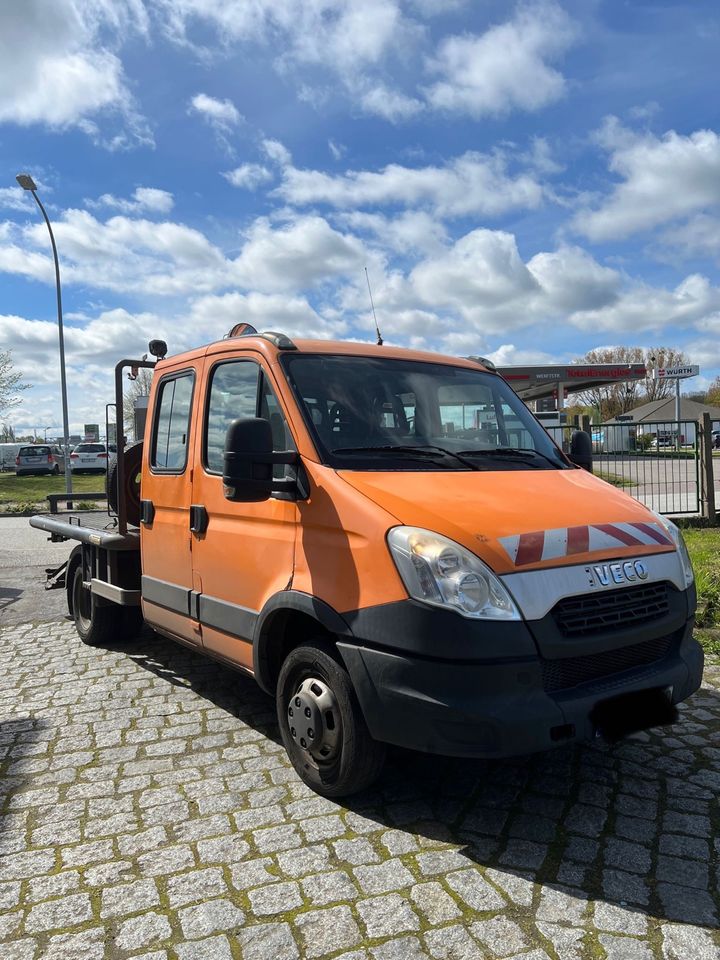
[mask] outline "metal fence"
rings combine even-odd
[[[669,515],[697,514],[701,512],[701,485],[700,425],[693,421],[659,421],[651,423],[591,426],[593,452],[593,472],[658,512]],[[571,435],[578,428],[566,426],[546,426],[547,431],[565,452],[570,452]]]

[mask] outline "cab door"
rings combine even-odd
[[[272,595],[289,587],[293,574],[295,533],[298,519],[297,503],[278,495],[259,503],[238,503],[227,500],[223,493],[222,473],[225,436],[230,423],[237,418],[263,416],[271,423],[275,450],[295,449],[286,417],[260,358],[248,353],[228,359],[216,356],[207,358],[204,379],[207,384],[204,400],[202,435],[193,481],[193,510],[195,518],[192,547],[193,570],[198,597],[197,606],[203,645],[207,650],[247,669],[252,670],[252,639],[259,612]]]
[[[153,404],[149,441],[145,443],[142,489],[144,519],[141,525],[142,588],[143,615],[151,625],[182,640],[198,645],[200,641],[198,624],[191,619],[192,568],[190,518],[192,483],[192,452],[194,437],[193,406],[199,372],[198,365],[186,365],[163,375],[158,383]]]

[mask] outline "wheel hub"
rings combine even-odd
[[[336,699],[330,687],[322,680],[315,678],[306,678],[289,701],[287,711],[287,719],[289,731],[293,739],[301,749],[306,750],[315,760],[326,761],[331,760],[338,747],[340,736],[340,726],[339,713]]]

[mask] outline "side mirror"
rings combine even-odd
[[[569,458],[572,462],[581,467],[589,472],[593,473],[592,441],[590,436],[584,431],[577,430],[572,434]]]
[[[278,464],[296,464],[299,456],[294,452],[274,453],[271,427],[268,420],[260,418],[246,418],[233,421],[227,431],[225,444],[223,477],[224,495],[228,500],[236,502],[261,502],[269,499],[272,493],[296,494],[298,483],[294,480],[277,480],[273,478],[273,465]]]

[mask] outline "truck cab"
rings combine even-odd
[[[570,461],[499,375],[481,361],[358,343],[300,340],[248,329],[205,347],[156,362],[144,442],[124,464],[115,499],[136,491],[136,512],[117,534],[138,561],[96,562],[89,539],[76,556],[69,599],[81,634],[93,640],[92,621],[114,604],[139,607],[153,629],[251,675],[275,701],[282,740],[299,775],[318,792],[333,797],[362,789],[380,773],[387,743],[443,755],[494,758],[534,752],[599,736],[611,738],[675,719],[675,706],[699,687],[703,655],[692,635],[696,602],[692,567],[676,526]]]

